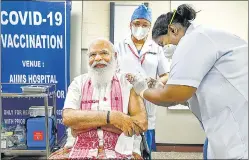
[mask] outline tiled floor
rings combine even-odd
[[[203,159],[203,153],[201,152],[153,152],[152,155],[152,159]]]

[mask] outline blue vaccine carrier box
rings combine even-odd
[[[27,136],[27,145],[28,149],[33,150],[41,150],[46,149],[46,134],[45,121],[45,117],[31,117],[33,118],[28,118],[26,122]],[[50,146],[51,146],[54,144],[55,140],[55,128],[54,119],[53,117],[49,117],[48,120],[48,134]]]

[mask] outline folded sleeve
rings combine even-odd
[[[82,85],[81,81],[82,77],[76,77],[69,86],[68,90],[64,104],[63,110],[64,109],[80,109],[81,95],[81,83]]]

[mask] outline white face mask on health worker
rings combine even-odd
[[[150,28],[148,28],[136,27],[132,26],[132,34],[137,40],[141,40],[145,38],[146,37],[148,33]]]
[[[176,45],[170,44],[169,45],[165,45],[163,48],[164,53],[166,58],[167,58],[171,59],[173,55],[176,48]]]

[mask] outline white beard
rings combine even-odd
[[[117,66],[116,59],[115,61],[113,56],[110,62],[111,63],[105,63],[106,65],[106,67],[102,68],[95,68],[91,66],[88,65],[88,75],[90,76],[92,83],[94,87],[105,87],[109,84],[110,84],[116,72],[116,68]]]

